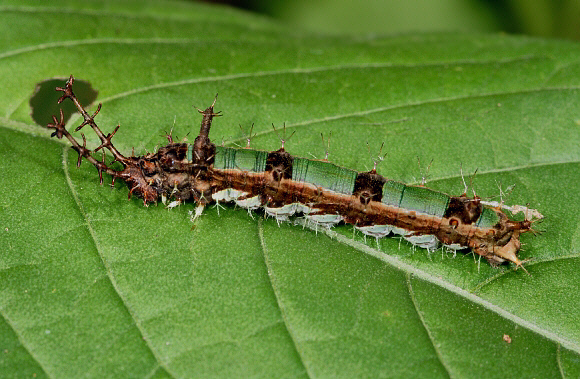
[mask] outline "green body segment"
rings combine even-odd
[[[450,198],[447,194],[431,190],[425,187],[409,186],[396,181],[388,180],[383,187],[382,203],[388,205],[411,210],[439,217],[443,217],[450,203]],[[484,206],[481,214],[475,225],[483,228],[495,226],[500,220],[497,212],[488,207]]]
[[[414,186],[406,186],[404,190],[400,207],[435,216],[442,217],[446,211],[450,201],[450,197],[446,194],[428,189],[429,188]]]
[[[392,206],[407,209],[426,214],[441,217],[445,214],[451,198],[446,194],[428,189],[428,188],[416,186],[409,186],[399,182],[388,180],[383,187],[382,203]]]
[[[312,160],[304,158],[294,158],[292,169],[292,179],[295,181],[309,183],[325,189],[344,194],[351,195],[354,190],[355,182],[358,172],[338,166],[326,161]]]
[[[216,146],[216,151],[214,159],[214,167],[218,169],[235,169],[253,172],[264,172],[268,155],[268,152],[248,149],[233,148],[218,146]],[[188,150],[188,159],[190,158],[190,154]]]
[[[399,207],[401,202],[402,196],[406,185],[397,181],[387,180],[383,187],[382,203],[390,206]]]
[[[417,186],[410,186],[397,181],[387,180],[383,186],[382,203],[387,205],[410,210],[438,217],[442,217],[445,213],[451,198],[446,194]],[[356,179],[358,174],[356,171],[341,167],[326,161],[314,160],[303,158],[294,158],[292,164],[292,180],[299,182],[308,183],[329,190],[348,195],[353,193]],[[254,172],[264,172],[269,152],[248,149],[217,146],[214,161],[214,167],[218,169],[233,169]],[[492,227],[500,221],[499,217],[493,209],[484,206],[481,215],[476,223],[477,227]],[[193,145],[189,145],[188,154],[188,160],[192,161]]]
[[[484,206],[481,214],[477,222],[476,221],[476,226],[484,228],[492,227],[496,225],[500,220],[499,216],[498,216],[497,212],[492,209],[485,206]]]

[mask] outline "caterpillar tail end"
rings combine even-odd
[[[517,255],[521,247],[521,243],[519,238],[521,233],[526,231],[514,230],[507,244],[500,246],[493,246],[493,248],[485,252],[476,251],[481,255],[487,258],[487,259],[492,266],[496,267],[500,264],[506,261],[513,262],[516,266],[516,270],[521,268],[529,275],[523,264],[529,260],[520,260]]]

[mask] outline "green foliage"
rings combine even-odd
[[[574,43],[498,35],[437,34],[363,38],[323,37],[287,30],[261,18],[227,9],[184,3],[125,1],[94,2],[52,1],[38,7],[34,1],[11,1],[0,4],[0,115],[0,373],[7,377],[278,377],[579,377],[580,329],[578,306],[580,134],[580,46]],[[271,150],[280,147],[271,123],[297,133],[285,146],[296,156],[325,156],[320,134],[332,132],[330,160],[360,171],[373,166],[365,143],[375,155],[383,141],[388,155],[378,170],[385,176],[407,182],[420,182],[419,156],[423,172],[432,158],[428,186],[457,195],[463,190],[458,170],[479,171],[473,182],[480,197],[498,195],[497,183],[516,186],[507,203],[530,205],[545,214],[541,236],[524,235],[521,258],[535,258],[526,266],[531,275],[507,266],[496,270],[466,254],[428,253],[392,237],[366,243],[346,225],[326,234],[264,219],[228,205],[224,211],[209,207],[193,229],[188,214],[191,203],[169,211],[160,205],[145,208],[138,199],[126,200],[128,189],[120,182],[112,189],[98,185],[98,174],[86,162],[76,170],[76,154],[65,142],[49,138],[50,132],[32,121],[28,104],[37,82],[71,74],[92,84],[104,106],[96,120],[106,132],[121,124],[114,141],[120,151],[141,153],[165,142],[163,135],[173,127],[176,135],[196,136],[201,118],[192,106],[207,107],[219,91],[217,106],[225,115],[215,120],[211,136],[216,142],[246,143],[238,124],[247,129],[255,122],[253,147]],[[86,129],[89,147],[97,147],[96,138]],[[74,116],[69,127],[79,124]]]

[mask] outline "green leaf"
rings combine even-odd
[[[425,34],[390,37],[324,37],[287,29],[259,17],[225,8],[178,2],[106,1],[102,2],[50,1],[39,7],[34,0],[0,2],[0,145],[0,247],[0,372],[9,377],[273,377],[575,377],[580,375],[580,337],[578,277],[580,238],[578,194],[580,171],[580,46],[573,42],[498,35]],[[246,144],[239,126],[258,132],[251,146],[272,151],[281,145],[271,123],[297,133],[285,146],[294,155],[325,157],[320,133],[331,133],[330,160],[360,171],[372,168],[370,153],[376,156],[383,141],[388,155],[378,169],[384,176],[407,182],[419,182],[431,160],[428,186],[453,194],[463,191],[459,167],[468,175],[478,170],[473,182],[480,197],[498,196],[498,186],[516,185],[507,204],[528,204],[545,215],[541,236],[523,235],[522,259],[534,258],[525,266],[531,275],[508,266],[496,270],[469,254],[430,253],[395,238],[365,241],[347,225],[320,232],[250,214],[231,205],[208,207],[193,229],[189,217],[192,203],[168,211],[161,205],[144,207],[139,199],[128,201],[126,185],[99,186],[97,171],[86,162],[76,169],[76,154],[64,141],[50,138],[50,131],[33,123],[28,103],[37,82],[71,75],[91,83],[104,107],[95,120],[108,133],[120,122],[114,142],[120,151],[142,153],[164,143],[164,134],[173,128],[178,137],[195,137],[201,119],[193,105],[204,109],[219,92],[216,108],[225,115],[215,120],[210,138],[217,142]],[[86,130],[88,147],[97,147],[97,139]],[[78,125],[79,117],[73,117],[68,128]]]

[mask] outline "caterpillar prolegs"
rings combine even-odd
[[[415,245],[431,250],[441,243],[454,250],[468,248],[486,259],[494,267],[505,262],[511,262],[521,268],[523,261],[518,258],[521,234],[532,231],[532,222],[543,217],[538,212],[521,207],[508,207],[500,203],[486,202],[475,195],[471,198],[465,193],[460,196],[452,196],[421,186],[408,185],[380,176],[375,169],[361,173],[326,161],[294,157],[282,148],[271,152],[248,149],[217,146],[210,141],[209,134],[213,118],[220,115],[214,112],[215,102],[205,110],[199,110],[203,117],[199,134],[193,144],[175,142],[169,134],[169,143],[156,152],[140,156],[125,157],[110,142],[119,127],[106,136],[93,120],[101,108],[100,104],[92,116],[87,113],[74,94],[72,88],[74,80],[72,75],[64,87],[56,90],[64,92],[58,103],[68,98],[72,100],[84,119],[76,131],[89,124],[102,142],[95,150],[87,149],[84,134],[82,145],[66,130],[61,112],[60,120],[53,116],[54,122],[47,126],[56,130],[51,134],[59,139],[65,136],[79,155],[77,166],[85,158],[97,168],[101,185],[103,171],[112,176],[113,183],[118,178],[126,182],[129,188],[129,198],[133,194],[143,199],[144,203],[171,200],[173,204],[189,201],[197,202],[196,217],[201,213],[205,205],[212,202],[233,201],[238,205],[249,210],[263,208],[266,214],[280,220],[288,220],[290,216],[299,215],[316,225],[331,226],[341,222],[349,223],[366,235],[381,238],[393,233],[398,234]],[[104,152],[102,160],[97,160],[92,154],[106,148],[122,166],[123,170],[115,170],[106,164]],[[512,220],[502,210],[509,209],[513,213],[524,209],[527,215],[523,221]]]

